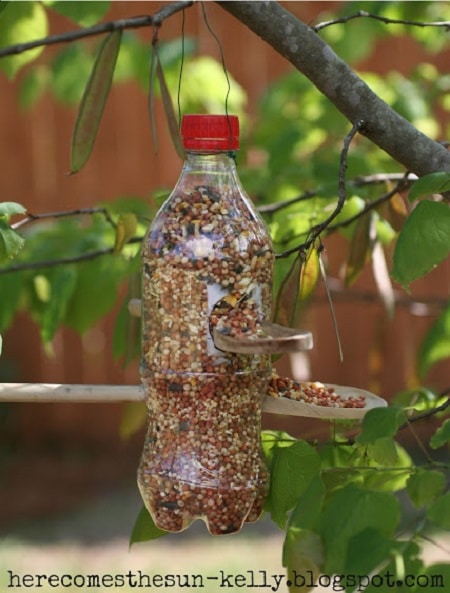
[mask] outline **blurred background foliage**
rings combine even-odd
[[[311,197],[265,215],[277,249],[285,250],[305,240],[312,226],[327,217],[336,203],[340,151],[350,124],[306,78],[293,70],[269,86],[250,118],[247,112],[245,89],[228,73],[230,84],[227,110],[240,116],[242,131],[242,147],[238,156],[239,172],[243,185],[259,206],[273,205],[310,191]],[[47,266],[3,275],[0,332],[8,327],[17,309],[28,309],[41,330],[42,339],[49,344],[59,326],[64,323],[82,333],[113,306],[118,289],[128,275],[136,275],[138,245],[136,241],[115,253],[64,266]],[[419,129],[436,140],[448,137],[450,75],[427,62],[419,63],[410,77],[394,71],[381,75],[374,71],[359,70],[358,65],[372,54],[382,37],[408,35],[419,41],[430,55],[443,49],[447,35],[436,28],[383,23],[371,18],[359,18],[323,28],[320,33],[339,55],[352,65],[377,94]],[[140,220],[135,235],[139,238],[168,190],[160,190],[150,205],[146,199],[111,196],[111,202],[103,205],[111,215],[110,221],[100,213],[67,219],[38,221],[19,229],[26,244],[12,264],[6,252],[2,268],[53,261],[55,253],[60,258],[82,258],[114,246],[118,219],[123,213],[134,212]],[[38,58],[42,48],[0,60],[0,66],[10,78],[20,75],[19,105],[29,110],[48,92],[58,101],[74,107],[79,104],[96,58],[99,41],[96,37],[60,46],[49,59]],[[223,112],[227,83],[222,64],[209,56],[198,55],[195,38],[187,37],[159,43],[159,56],[176,109],[180,112]],[[6,3],[1,14],[2,46],[46,36],[48,11],[57,11],[79,26],[90,26],[107,16],[110,2],[69,3],[48,0],[41,3]],[[337,13],[322,15],[322,21],[353,15],[361,10],[383,17],[425,22],[448,18],[450,10],[446,3],[424,2],[345,2]],[[114,85],[135,80],[144,93],[148,92],[151,48],[136,31],[124,31],[114,74]],[[351,180],[377,173],[402,173],[401,167],[376,146],[361,136],[352,143],[346,179]],[[404,200],[398,199],[374,212],[376,238],[386,249],[394,242],[408,213]],[[384,184],[349,185],[347,203],[334,223],[341,224],[358,213],[393,185],[388,179]],[[276,291],[292,264],[292,257],[276,262]],[[361,229],[356,221],[339,229],[349,242]],[[371,259],[360,255],[354,278]],[[115,346],[115,354],[123,354],[126,347]],[[102,298],[93,299],[95,290]]]

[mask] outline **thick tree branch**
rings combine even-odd
[[[441,145],[420,132],[409,122],[398,114],[370,89],[368,85],[317,35],[313,29],[302,22],[276,2],[230,1],[216,1],[218,4],[272,46],[272,48],[287,59],[303,74],[353,123],[362,119],[365,125],[361,132],[398,162],[419,176],[438,171],[450,171],[450,153]]]

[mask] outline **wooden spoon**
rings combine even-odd
[[[263,331],[261,335],[255,334],[247,334],[244,336],[234,337],[226,334],[217,329],[213,329],[213,339],[217,348],[223,351],[241,354],[271,354],[302,351],[312,349],[313,345],[313,340],[311,332],[288,328],[272,322],[262,322],[261,327]]]

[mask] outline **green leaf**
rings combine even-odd
[[[319,535],[311,531],[303,529],[290,529],[286,536],[283,547],[283,564],[287,569],[287,582],[289,593],[306,593],[311,590],[307,583],[302,583],[296,575],[308,575],[307,581],[316,581],[320,574],[324,556],[323,546]]]
[[[325,494],[325,486],[318,474],[310,482],[303,493],[299,497],[293,510],[289,518],[288,525],[288,531],[291,529],[308,529],[313,530],[315,527],[320,515]]]
[[[334,308],[331,292],[329,288],[326,270],[320,254],[319,253],[319,267],[322,280],[324,285],[331,316],[335,335],[339,354],[340,361],[342,364],[344,356],[339,330],[338,323]]]
[[[407,482],[406,489],[415,507],[418,508],[429,504],[432,502],[444,491],[446,483],[445,475],[441,472],[434,470],[426,470],[422,468],[417,468],[415,473],[411,475]]]
[[[398,461],[398,453],[395,441],[391,436],[379,438],[368,444],[368,453],[375,463],[387,466],[392,466]]]
[[[116,229],[116,235],[114,249],[114,254],[120,253],[125,245],[135,234],[137,227],[138,220],[136,214],[132,213],[124,213],[119,216]]]
[[[1,0],[0,3],[0,15],[3,12],[6,7],[10,4],[10,0]]]
[[[271,478],[270,489],[265,508],[270,512],[273,520],[281,528],[285,528],[287,517],[287,512],[294,507],[298,498],[304,491],[314,476],[318,474],[320,467],[320,459],[315,449],[304,441],[287,439],[287,441],[281,440],[275,441],[270,448],[269,463]]]
[[[450,492],[448,492],[442,496],[435,501],[429,508],[427,513],[427,517],[431,522],[440,527],[444,529],[450,529]]]
[[[426,200],[417,205],[406,221],[398,237],[394,251],[392,277],[407,289],[411,282],[425,275],[446,258],[450,250],[450,209],[445,203]]]
[[[71,173],[77,173],[86,162],[91,154],[98,128],[104,109],[111,85],[122,36],[122,30],[111,32],[105,39],[100,47],[87,85],[81,102],[72,139],[71,156]]]
[[[0,218],[0,263],[5,262],[14,258],[24,246],[25,242],[22,236],[12,229],[4,219],[5,218]]]
[[[22,205],[16,202],[0,202],[0,218],[4,218],[9,221],[10,217],[17,214],[26,214],[26,209]]]
[[[168,532],[162,530],[156,527],[150,515],[145,507],[142,507],[138,515],[134,525],[130,539],[130,546],[135,543],[137,543],[152,540],[167,535]]]
[[[313,246],[309,250],[305,261],[301,271],[299,283],[300,283],[298,296],[301,301],[307,299],[313,292],[319,278],[319,274],[320,270],[319,265],[319,254],[317,249]]]
[[[80,26],[87,27],[93,25],[103,18],[108,11],[111,3],[109,1],[93,0],[86,1],[58,0],[43,0],[44,5],[54,10],[63,16],[67,17]]]
[[[350,484],[335,493],[329,500],[320,518],[320,529],[326,549],[326,560],[325,569],[329,574],[340,573],[344,571],[351,538],[370,528],[378,532],[381,536],[392,537],[398,525],[401,515],[399,502],[393,494],[382,492],[371,492]]]
[[[365,205],[365,201],[359,196],[354,195],[348,197],[345,202],[343,207],[332,223],[338,225],[348,220],[352,219],[364,209]],[[339,232],[350,241],[351,241],[353,235],[359,219],[359,218],[353,222],[339,229]]]
[[[389,557],[394,545],[393,540],[380,532],[376,527],[368,527],[355,535],[349,539],[345,565],[344,574],[359,574],[368,575]]]
[[[357,278],[364,267],[370,256],[371,244],[371,234],[372,218],[371,213],[368,213],[358,219],[355,230],[352,237],[350,248],[350,252],[347,263],[345,281],[347,286],[351,286]]]
[[[128,402],[124,407],[121,418],[119,428],[119,433],[122,440],[125,440],[137,432],[145,425],[147,417],[147,409],[144,402]]]
[[[439,398],[437,393],[425,387],[419,387],[406,390],[395,395],[392,403],[396,404],[405,408],[411,408],[417,411],[431,410],[435,407]]]
[[[443,172],[437,172],[426,175],[418,179],[412,186],[408,195],[409,200],[412,201],[428,196],[432,196],[434,194],[440,194],[450,190],[450,173],[442,171]]]
[[[418,356],[418,368],[420,377],[424,378],[432,365],[441,360],[450,357],[450,302],[433,324],[426,335],[424,340],[421,345]]]
[[[365,463],[370,467],[379,468],[379,471],[366,471],[363,484],[366,489],[383,492],[397,492],[404,489],[409,478],[414,464],[407,451],[391,438],[387,437],[386,438],[377,440],[367,446],[368,456],[373,455]]]
[[[450,565],[447,561],[447,563],[434,564],[427,567],[421,572],[429,577],[429,585],[432,591],[444,591],[448,587],[448,583],[450,583]]]
[[[77,268],[78,272],[78,277],[76,286],[69,304],[66,316],[66,323],[82,335],[87,330],[113,307],[117,297],[117,288],[126,271],[126,261],[114,256],[105,255],[100,259],[80,263]]]
[[[372,250],[372,267],[374,279],[381,299],[385,307],[388,316],[391,320],[394,314],[395,302],[395,296],[388,268],[384,251],[380,241],[376,240],[373,245]]]
[[[41,321],[41,335],[44,343],[49,343],[59,327],[64,321],[69,302],[75,289],[77,277],[76,266],[60,266],[54,270],[51,277],[50,286],[50,297],[46,305]]]
[[[38,2],[11,2],[7,4],[6,9],[2,14],[0,21],[0,47],[5,47],[34,40],[45,37],[48,32],[48,26],[47,17],[44,7]],[[8,77],[12,79],[20,69],[26,64],[36,59],[43,50],[43,46],[28,51],[0,59],[0,68],[5,72]]]
[[[21,304],[21,298],[27,284],[28,277],[27,273],[17,272],[5,275],[0,277],[0,331],[5,331],[12,323],[15,315]]]
[[[328,493],[337,490],[350,483],[364,484],[364,477],[362,472],[357,472],[353,470],[355,452],[354,448],[339,446],[332,443],[328,443],[320,449],[320,454],[322,465],[321,477],[326,487]]]
[[[176,151],[180,158],[184,160],[185,156],[184,148],[178,124],[169,90],[165,79],[159,56],[157,52],[157,47],[155,44],[154,49],[157,58],[156,65],[156,73],[158,78],[164,109],[172,141]]]
[[[158,151],[158,143],[156,127],[155,118],[154,102],[155,92],[155,78],[156,72],[157,54],[154,47],[151,53],[150,69],[149,82],[148,101],[147,103],[151,129],[154,146],[155,153],[159,152]]]
[[[357,437],[356,442],[360,444],[374,443],[377,439],[395,436],[400,425],[405,418],[403,409],[397,406],[390,406],[385,408],[375,408],[368,411],[363,420],[361,433]]]
[[[296,307],[298,301],[301,273],[304,259],[299,252],[281,283],[277,294],[275,306],[275,322],[290,327],[294,324]]]
[[[446,444],[450,442],[450,419],[446,419],[433,435],[430,440],[430,446],[434,449],[439,448]]]
[[[283,431],[269,430],[264,430],[261,434],[261,439],[263,451],[269,466],[272,464],[274,457],[275,450],[279,447],[288,447],[295,443],[296,439],[287,433]]]

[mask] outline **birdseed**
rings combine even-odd
[[[138,472],[138,481],[143,499],[157,526],[168,531],[182,531],[196,518],[203,518],[212,534],[234,533],[240,529],[244,521],[255,521],[261,513],[269,482],[260,444],[261,405],[268,388],[271,371],[270,356],[226,353],[215,348],[211,332],[234,302],[245,303],[243,320],[233,315],[230,322],[240,324],[235,329],[243,333],[254,332],[261,320],[270,318],[272,294],[272,272],[274,255],[270,238],[261,220],[237,186],[203,184],[197,185],[179,184],[152,224],[143,243],[142,355],[141,376],[146,395],[149,423],[144,449]]]

